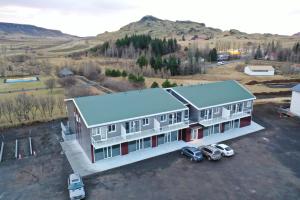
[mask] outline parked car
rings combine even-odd
[[[222,156],[220,150],[219,150],[216,148],[212,146],[203,146],[201,150],[204,156],[207,157],[208,160],[220,160]]]
[[[221,61],[217,62],[217,65],[224,65],[226,63],[224,61]]]
[[[212,146],[220,150],[221,151],[221,155],[223,156],[230,157],[228,156],[233,156],[234,154],[234,150],[227,145],[225,144],[213,144]]]
[[[181,154],[184,155],[185,155],[190,158],[191,161],[199,161],[203,160],[203,156],[201,151],[198,148],[194,147],[183,147],[181,150]]]
[[[81,176],[77,174],[70,174],[68,180],[68,185],[69,195],[71,200],[80,199],[84,199],[85,197],[85,193],[84,186]]]

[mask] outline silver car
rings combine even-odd
[[[77,174],[70,174],[69,178],[68,179],[68,187],[70,198],[71,200],[80,199],[84,199],[85,197],[84,185],[82,181],[82,178]]]
[[[204,156],[207,157],[208,160],[220,160],[222,157],[220,150],[217,149],[217,148],[210,146],[205,146],[201,148],[201,150]]]

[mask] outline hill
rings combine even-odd
[[[253,33],[249,34],[235,29],[226,30],[222,30],[217,28],[208,27],[203,23],[195,22],[187,20],[188,21],[179,21],[163,20],[150,15],[148,15],[143,17],[138,21],[130,23],[122,27],[118,31],[112,32],[107,32],[97,35],[98,40],[103,41],[115,40],[123,37],[126,35],[130,35],[137,34],[135,35],[146,34],[154,37],[163,38],[161,37],[172,38],[177,38],[181,45],[189,45],[190,41],[194,41],[196,40],[198,44],[214,46],[217,41],[228,41],[243,44],[250,44],[254,43],[258,44],[273,41],[271,40],[280,41],[285,46],[291,46],[300,38],[297,36],[287,36],[275,34],[263,33]],[[185,42],[181,40],[184,35]]]
[[[70,35],[60,32],[62,31],[49,29],[38,27],[33,25],[21,24],[10,23],[0,22],[0,35],[2,38],[5,37],[69,37],[67,38],[77,37],[75,36]]]
[[[213,37],[217,34],[222,33],[222,30],[209,27],[206,27],[204,23],[200,23],[191,21],[176,21],[164,20],[148,15],[140,19],[139,21],[130,23],[130,24],[124,26],[119,30],[115,32],[107,32],[98,35],[98,38],[109,38],[113,39],[122,37],[126,35],[141,34],[148,34],[154,37],[182,37],[182,35],[189,36],[194,36],[196,35],[201,38],[205,39],[209,39]]]

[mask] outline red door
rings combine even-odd
[[[203,137],[203,128],[199,128],[198,131],[198,139],[204,138]]]
[[[121,146],[121,151],[122,155],[124,155],[128,154],[128,143],[126,142],[124,143],[122,143]]]
[[[221,128],[221,133],[224,133],[225,129],[225,123],[222,123],[220,124]]]
[[[157,145],[157,136],[152,136],[152,147],[156,147]]]
[[[191,130],[192,129],[188,128],[186,130],[185,139],[186,143],[187,142],[191,141]]]
[[[251,116],[243,118],[240,119],[240,128],[247,126],[249,126],[251,123]]]

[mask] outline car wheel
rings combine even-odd
[[[225,154],[223,153],[220,155],[225,156]]]
[[[208,156],[208,160],[211,160],[211,158],[212,157]]]

